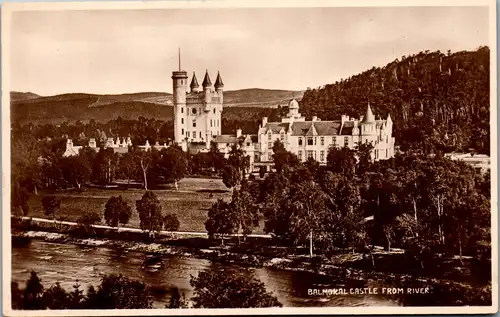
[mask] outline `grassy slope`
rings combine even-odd
[[[225,186],[220,179],[194,179],[188,178],[179,182],[179,192],[173,189],[161,190],[155,191],[160,201],[162,208],[164,214],[171,213],[176,214],[180,222],[180,231],[205,231],[204,223],[207,218],[207,211],[217,199],[222,198],[230,201],[231,193]],[[128,201],[133,210],[133,214],[128,226],[139,228],[139,218],[135,208],[135,201],[140,199],[144,191],[138,189],[116,190],[89,189],[84,192],[68,191],[60,191],[53,193],[42,193],[36,196],[32,195],[29,200],[30,210],[29,216],[47,218],[43,213],[41,201],[44,196],[49,195],[57,196],[61,201],[61,209],[59,213],[56,217],[61,220],[75,221],[83,214],[90,211],[95,211],[104,212],[104,207],[109,197],[121,195]],[[213,196],[209,197],[212,190]]]

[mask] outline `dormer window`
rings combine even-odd
[[[298,140],[298,145],[301,146],[302,146],[303,142],[303,141],[302,137],[299,137]]]
[[[192,114],[196,114],[197,112],[196,108],[192,108]]]
[[[282,131],[280,134],[280,139],[283,143],[284,139],[284,134]]]
[[[269,132],[268,135],[268,140],[270,141],[272,138],[271,132]]]

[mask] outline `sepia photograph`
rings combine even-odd
[[[252,314],[334,314],[495,313],[498,309],[496,22],[495,1],[340,1],[225,1],[7,3],[2,5],[2,77],[3,313],[7,316],[46,316]]]

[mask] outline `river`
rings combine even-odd
[[[28,244],[12,247],[12,279],[20,284],[23,288],[31,270],[35,270],[46,288],[58,281],[66,290],[71,290],[76,281],[86,289],[89,284],[98,285],[102,274],[118,273],[132,279],[136,279],[156,288],[169,288],[175,286],[189,299],[194,293],[189,283],[191,275],[197,276],[198,272],[208,269],[244,270],[251,272],[265,284],[267,290],[274,292],[280,302],[286,307],[352,306],[392,306],[399,305],[396,301],[383,295],[326,295],[318,296],[308,295],[308,289],[329,289],[345,287],[377,287],[377,285],[368,285],[364,283],[354,282],[337,281],[333,278],[306,272],[276,270],[268,268],[252,268],[248,269],[241,266],[229,266],[203,259],[167,256],[163,257],[163,266],[142,266],[148,255],[135,252],[119,252],[110,248],[96,247],[84,247],[75,245],[51,243],[33,240]],[[168,302],[168,295],[155,293],[153,307],[163,309]]]

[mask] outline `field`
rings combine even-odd
[[[222,198],[229,201],[231,197],[231,190],[227,189],[220,179],[187,178],[180,181],[178,191],[174,188],[170,188],[163,190],[154,190],[161,203],[163,214],[171,213],[176,214],[180,222],[180,231],[205,231],[204,223],[207,218],[207,214],[208,210],[217,199]],[[50,217],[44,215],[41,201],[44,196],[55,196],[61,199],[61,208],[59,212],[56,216],[57,220],[75,221],[82,215],[90,211],[97,211],[103,214],[105,205],[109,197],[120,195],[132,206],[133,213],[129,223],[126,227],[139,227],[139,218],[135,208],[135,201],[140,199],[145,190],[137,189],[120,190],[112,189],[93,189],[91,188],[81,192],[73,191],[42,192],[37,195],[31,195],[29,202],[30,209],[29,216],[45,218]]]

